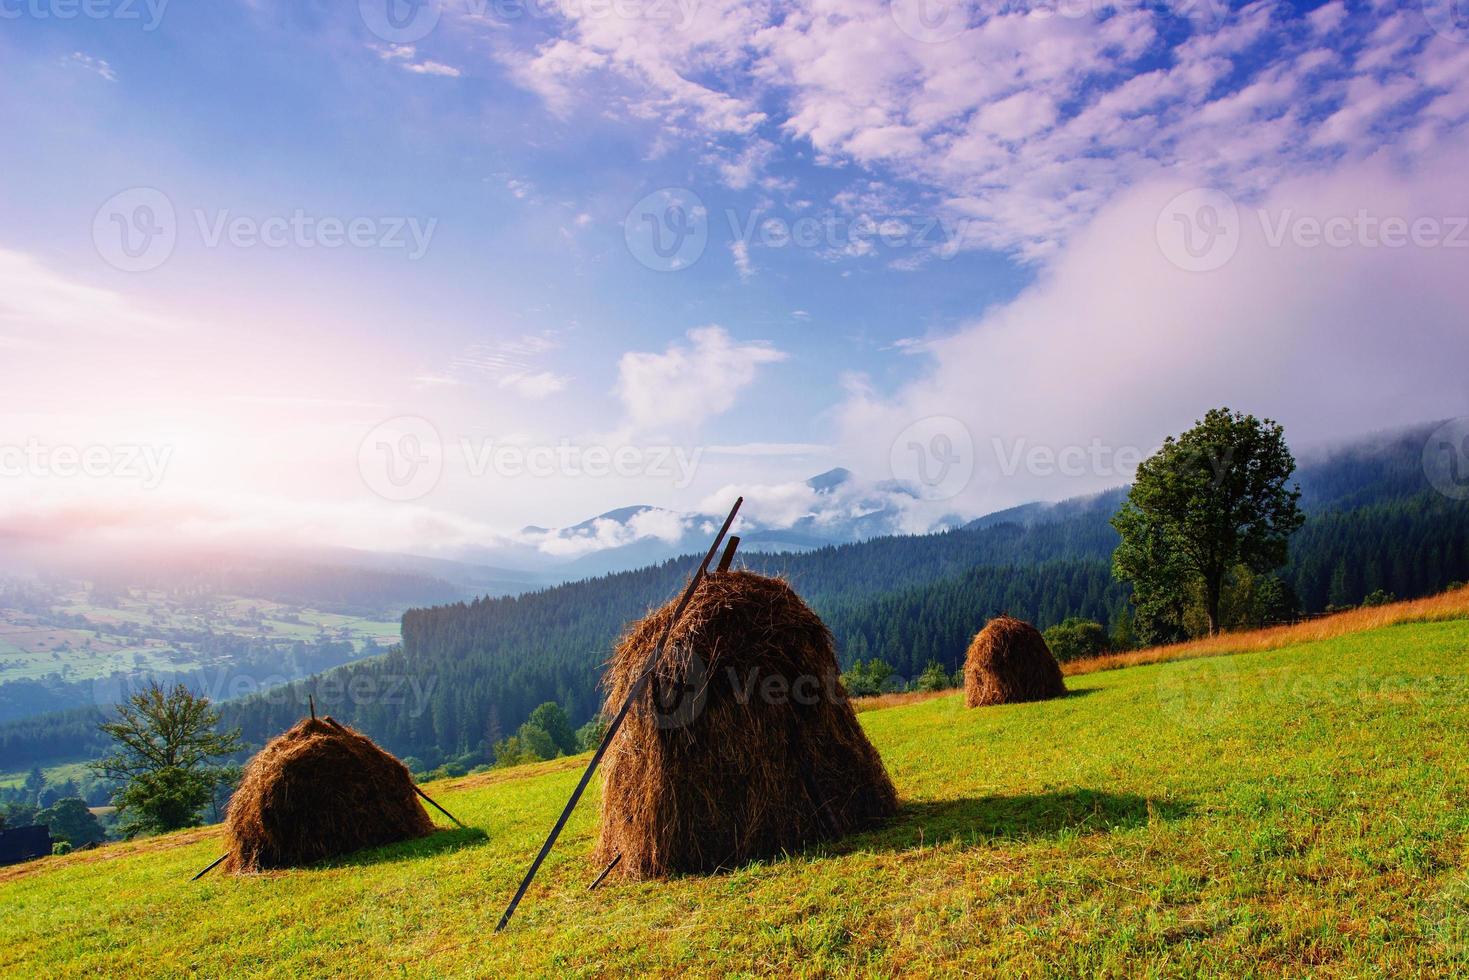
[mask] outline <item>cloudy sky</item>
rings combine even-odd
[[[897,479],[920,490],[911,528],[1036,498],[1061,498],[1124,482],[1137,456],[1217,404],[1279,417],[1298,446],[1469,411],[1469,181],[1469,25],[1452,4],[1141,2],[947,3],[943,0],[418,0],[219,0],[215,2],[14,0],[0,4],[0,465],[0,521],[9,533],[262,535],[445,555],[634,503],[709,508],[746,489],[758,516],[787,521],[817,505],[799,481],[840,464],[868,483]]]

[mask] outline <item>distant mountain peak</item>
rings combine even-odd
[[[836,488],[849,482],[854,478],[851,471],[842,467],[837,467],[811,478],[805,482],[807,486],[818,493],[828,493]]]

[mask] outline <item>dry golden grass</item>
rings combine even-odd
[[[1224,655],[1272,650],[1299,644],[1330,639],[1396,624],[1469,618],[1469,585],[1456,590],[1421,599],[1368,608],[1361,608],[1292,625],[1222,634],[1218,636],[1124,653],[1109,654],[1063,664],[1063,674],[1076,675],[1131,666]]]

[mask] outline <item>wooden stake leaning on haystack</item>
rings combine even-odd
[[[743,502],[741,496],[736,501],[705,556],[689,583],[645,667],[629,691],[619,710],[612,719],[604,736],[556,823],[511,900],[496,927],[497,933],[506,927],[545,859],[550,852],[636,699],[646,690],[675,626],[708,572],[710,564],[731,527]],[[732,561],[736,539],[732,539],[730,549],[720,567],[725,568]]]

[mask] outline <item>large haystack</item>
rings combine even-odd
[[[225,869],[236,872],[303,866],[363,849],[426,836],[435,829],[417,797],[410,773],[404,765],[364,735],[329,718],[304,720],[271,742],[249,762],[228,809],[226,824],[229,848]]]
[[[711,574],[700,586],[671,637],[650,690],[638,698],[607,754],[598,859],[608,863],[620,854],[619,871],[632,879],[725,869],[872,826],[896,812],[896,793],[877,753],[863,733],[840,681],[832,638],[826,627],[785,582],[745,572]],[[607,678],[609,712],[620,706],[665,630],[674,610],[671,603],[635,624],[617,645]]]
[[[973,707],[1044,700],[1064,696],[1066,690],[1059,665],[1040,632],[1031,624],[1006,616],[993,619],[974,639],[967,652],[965,668],[966,706]]]

